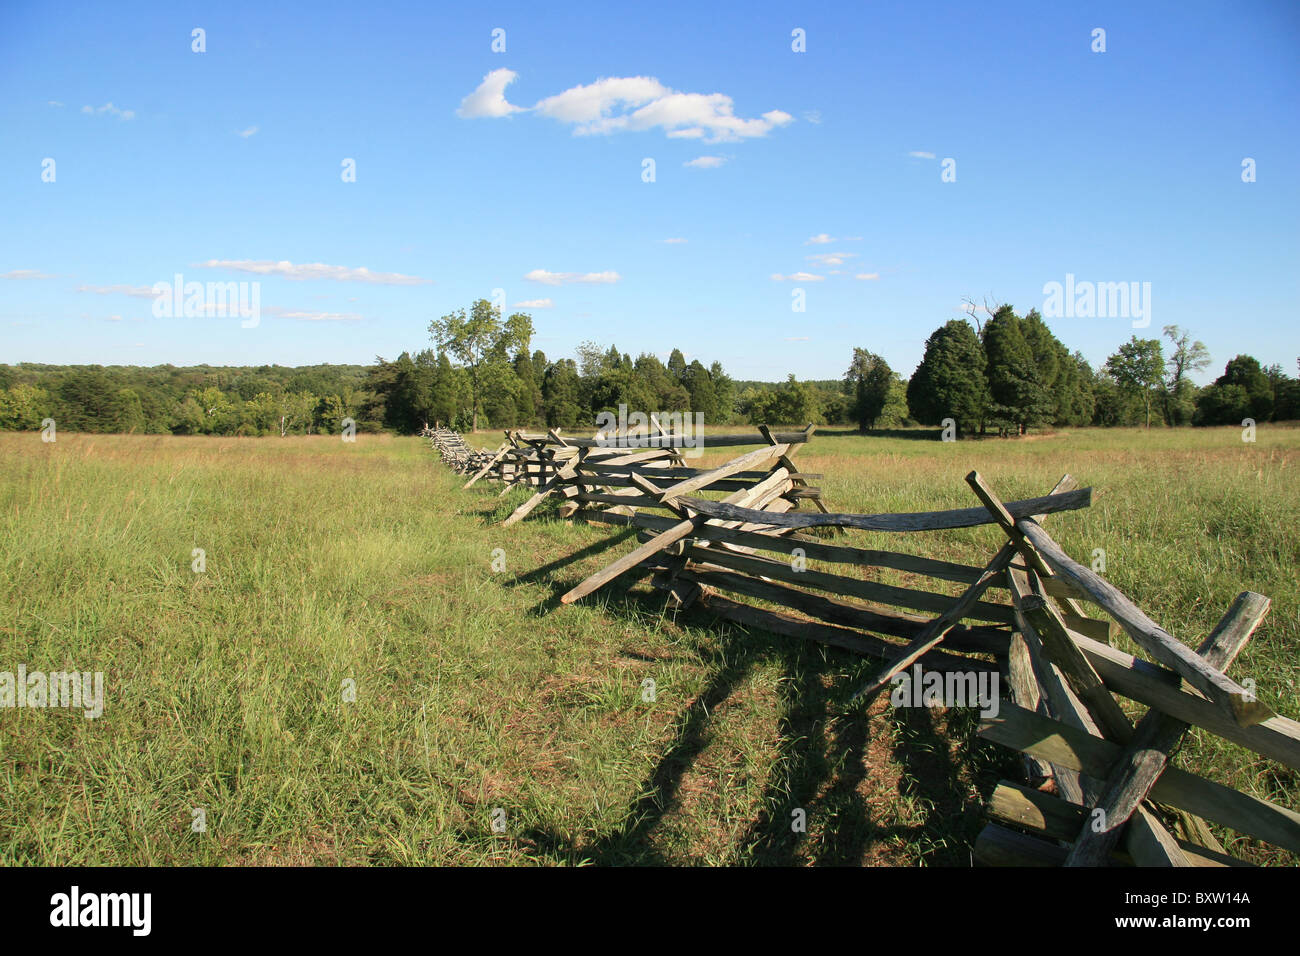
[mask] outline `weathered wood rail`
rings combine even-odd
[[[869,701],[915,664],[933,671],[998,675],[1007,696],[980,725],[980,737],[1023,753],[1026,780],[998,783],[986,808],[991,821],[975,841],[974,856],[981,864],[1207,866],[1246,865],[1225,852],[1204,821],[1300,855],[1300,816],[1294,809],[1245,794],[1173,765],[1172,756],[1191,726],[1219,736],[1287,768],[1300,771],[1300,723],[1275,714],[1226,672],[1268,613],[1268,598],[1243,591],[1215,630],[1194,649],[1158,624],[1106,579],[1070,558],[1044,528],[1049,516],[1090,507],[1092,494],[1067,475],[1045,496],[1004,503],[977,472],[965,478],[979,506],[931,512],[869,515],[829,512],[815,474],[800,471],[793,460],[815,430],[706,436],[709,447],[759,446],[713,468],[688,467],[680,440],[655,426],[658,432],[632,443],[617,435],[577,438],[509,432],[496,451],[472,450],[453,432],[429,430],[435,448],[471,485],[485,479],[534,489],[503,523],[518,523],[548,498],[559,499],[561,517],[638,529],[636,546],[561,595],[563,605],[578,601],[618,580],[650,579],[676,609],[695,606],[743,627],[831,645],[883,660],[885,666],[853,698]],[[983,567],[909,553],[852,546],[844,541],[852,531],[915,534],[983,525],[997,526],[1005,542]],[[1152,660],[1144,660],[1110,645],[1121,632]],[[885,582],[886,572],[903,572],[906,584]],[[834,529],[834,539],[813,535],[815,529]]]

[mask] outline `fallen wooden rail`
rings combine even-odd
[[[771,519],[768,523],[784,528],[801,529],[824,526],[872,531],[905,532],[956,529],[996,523],[984,508],[968,508],[948,511],[869,515],[832,513],[820,514],[787,514]],[[1091,488],[1008,503],[1006,507],[1016,517],[1088,508],[1091,503]],[[682,504],[710,517],[746,521],[755,520],[749,510],[725,503],[690,498]]]

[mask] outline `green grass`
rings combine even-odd
[[[509,530],[495,526],[526,493],[485,486],[465,491],[420,439],[258,439],[61,435],[49,446],[33,434],[0,434],[0,670],[98,670],[106,675],[105,715],[94,721],[64,710],[0,709],[0,864],[578,864],[582,863],[967,865],[984,795],[1016,762],[1006,751],[975,741],[969,711],[896,711],[881,702],[865,716],[842,716],[847,698],[875,667],[849,654],[726,626],[697,611],[674,619],[649,589],[612,587],[573,607],[556,607],[558,594],[630,547],[627,535],[559,522],[548,507]],[[961,476],[977,467],[1005,499],[1042,494],[1067,470],[1096,489],[1092,510],[1052,516],[1048,529],[1080,561],[1105,548],[1108,577],[1178,637],[1196,644],[1243,588],[1270,595],[1274,608],[1232,673],[1256,678],[1262,700],[1296,717],[1300,619],[1300,496],[1295,493],[1300,431],[1261,427],[1257,444],[1243,445],[1238,430],[1077,432],[1026,441],[942,442],[821,432],[796,460],[820,479],[832,509],[883,512],[973,505]],[[1178,762],[1247,791],[1297,808],[1295,775],[1209,735],[1193,732]],[[896,538],[855,532],[853,544],[896,547],[982,565],[1000,543],[991,528]],[[1230,851],[1260,862],[1294,864],[1294,858],[1219,830]],[[192,808],[206,809],[207,832],[191,832]],[[806,811],[807,833],[791,833],[791,811]],[[206,550],[206,572],[191,571],[192,548]],[[505,549],[506,571],[492,571],[493,548]],[[655,701],[642,700],[644,680],[655,681]],[[504,811],[505,833],[492,831],[497,808]],[[346,680],[355,681],[356,702],[343,700]]]

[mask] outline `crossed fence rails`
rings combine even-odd
[[[1171,756],[1194,725],[1293,771],[1300,770],[1300,723],[1274,713],[1226,672],[1269,612],[1269,598],[1246,590],[1237,597],[1214,630],[1194,649],[1161,627],[1101,575],[1071,559],[1043,528],[1048,515],[1090,507],[1092,493],[1067,474],[1043,497],[1005,503],[976,471],[965,477],[977,503],[966,509],[877,515],[830,512],[815,481],[823,475],[799,471],[794,460],[815,429],[781,432],[760,425],[757,433],[708,436],[710,447],[759,446],[713,468],[687,466],[680,437],[659,429],[650,435],[580,438],[509,431],[496,451],[471,449],[455,431],[425,429],[444,461],[474,484],[485,479],[534,490],[503,522],[516,524],[549,497],[561,498],[561,517],[638,529],[638,545],[562,595],[562,604],[574,603],[617,579],[650,579],[676,610],[694,605],[742,626],[836,646],[886,662],[878,675],[854,696],[868,702],[911,666],[973,675],[997,672],[1010,692],[993,716],[982,718],[978,736],[1023,753],[1025,781],[1000,781],[987,805],[990,818],[973,847],[977,861],[992,865],[1069,865],[1211,866],[1248,865],[1224,851],[1205,820],[1300,855],[1300,815],[1289,808],[1236,790],[1171,764]],[[992,524],[1006,540],[983,567],[843,543],[844,533],[854,529],[903,535]],[[906,587],[864,579],[860,570],[891,569],[924,579],[966,585],[957,597],[920,585]],[[1129,654],[1110,643],[1122,630],[1150,660]],[[837,569],[813,569],[808,559]]]

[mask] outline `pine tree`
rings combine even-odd
[[[953,420],[959,434],[975,430],[983,423],[989,399],[985,370],[986,361],[983,348],[973,328],[965,320],[953,319],[935,331],[927,340],[923,360],[907,384],[907,402],[910,416],[922,425],[939,425],[946,417]]]
[[[693,360],[686,369],[683,378],[683,384],[690,395],[690,411],[704,416],[704,422],[711,423],[716,421],[717,404],[716,395],[709,372],[698,360]]]
[[[895,379],[895,375],[883,358],[864,349],[855,348],[853,361],[845,376],[846,388],[850,391],[851,401],[849,411],[853,420],[864,433],[875,426],[889,400]]]
[[[579,379],[576,363],[570,359],[563,359],[547,367],[543,382],[543,402],[547,427],[573,428],[578,424],[582,411],[579,401]]]
[[[514,361],[514,369],[517,385],[515,396],[516,414],[514,424],[521,425],[533,424],[539,420],[542,398],[540,387],[535,383],[532,360],[526,350],[519,350]]]
[[[678,349],[674,348],[671,353],[667,365],[668,372],[678,384],[682,384],[687,366],[682,352]]]
[[[709,372],[713,386],[715,398],[715,416],[719,424],[730,422],[735,414],[735,383],[725,372],[720,362],[714,361],[710,367]]]
[[[990,416],[1002,431],[1014,429],[1017,434],[1022,434],[1027,427],[1051,420],[1054,411],[1052,400],[1036,361],[1034,353],[1024,333],[1024,324],[1010,306],[1004,305],[997,310],[984,328],[984,343],[990,399]],[[1047,341],[1051,336],[1043,326],[1038,334],[1045,352],[1051,351]],[[1041,339],[1045,331],[1048,339]]]

